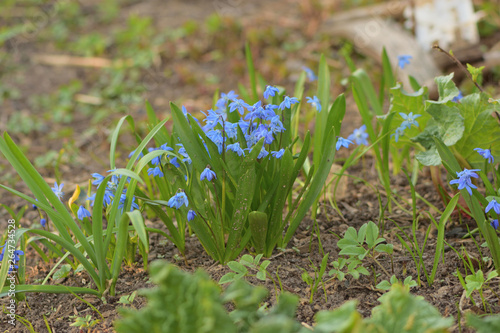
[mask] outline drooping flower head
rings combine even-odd
[[[184,191],[181,190],[178,192],[168,200],[167,204],[169,207],[179,209],[184,205],[188,208],[189,203],[188,199]]]
[[[84,221],[82,220],[86,217],[91,217],[91,213],[82,205],[81,205],[78,210],[77,212],[77,216],[79,220]]]
[[[494,162],[494,158],[492,154],[490,149],[486,149],[476,148],[474,150],[478,152],[483,158],[487,159],[489,163],[493,163]]]
[[[493,209],[496,214],[500,214],[500,203],[497,202],[496,199],[492,199],[488,204],[485,209],[486,214],[487,213],[492,209]]]
[[[211,170],[211,169],[208,165],[203,171],[200,176],[200,181],[202,181],[205,179],[209,181],[212,181],[215,177],[215,179],[217,178],[215,172]]]
[[[198,215],[194,212],[196,211],[190,210],[189,210],[187,214],[187,220],[189,221],[191,221]]]

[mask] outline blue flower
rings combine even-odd
[[[195,211],[191,210],[189,210],[187,214],[187,219],[188,221],[192,221],[197,214],[196,215]]]
[[[492,209],[494,210],[496,214],[500,214],[500,204],[495,200],[497,199],[492,199],[488,204],[485,209],[485,211],[486,213],[490,211]]]
[[[128,156],[128,158],[131,158],[133,156],[136,151],[137,150],[133,150]],[[136,160],[138,160],[143,157],[143,152],[141,151],[138,156]],[[97,175],[101,176],[98,174],[97,174]]]
[[[457,103],[464,97],[462,92],[460,91],[459,90],[459,94],[452,99],[452,103],[453,102]]]
[[[305,66],[302,66],[302,69],[305,71],[308,78],[311,82],[316,80],[318,79],[314,72],[309,68]]]
[[[262,147],[260,152],[258,156],[257,155],[257,159],[260,159],[265,157],[270,153],[263,147]]]
[[[349,144],[353,144],[353,142],[351,140],[340,137],[338,137],[337,140],[336,145],[336,149],[337,151],[342,147],[348,148]]]
[[[314,98],[308,97],[306,97],[307,101],[307,103],[309,103],[314,107],[316,108],[318,112],[321,112],[322,108],[320,101],[317,96],[312,97]]]
[[[245,154],[243,150],[240,146],[239,142],[235,142],[237,143],[227,145],[226,150],[230,150],[238,154],[238,156],[245,156]]]
[[[177,160],[177,157],[173,156],[175,157],[173,157],[170,159],[170,163],[176,167],[177,168],[181,167],[180,166],[180,165]]]
[[[189,203],[188,199],[185,193],[181,190],[172,197],[169,200],[167,204],[169,207],[179,209],[184,205],[187,207],[188,207]]]
[[[276,158],[279,159],[284,155],[285,150],[283,148],[278,151],[271,151],[271,155]]]
[[[242,116],[244,113],[244,109],[249,107],[250,106],[241,99],[234,99],[232,103],[229,104],[230,110],[230,112],[234,112],[236,109]]]
[[[78,210],[77,212],[77,216],[79,220],[84,221],[82,220],[86,217],[91,217],[91,213],[82,205],[81,205]]]
[[[348,140],[354,141],[358,145],[364,145],[368,146],[368,142],[367,140],[369,136],[366,132],[366,125],[363,125],[359,128],[354,130],[353,133],[348,136]]]
[[[395,137],[395,141],[398,142],[399,137],[403,135],[405,130],[405,127],[401,126],[397,128],[396,127],[395,133],[391,134],[391,137]]]
[[[450,184],[458,184],[458,189],[461,190],[465,188],[469,193],[472,196],[472,192],[471,188],[476,188],[478,187],[473,184],[472,185],[471,177],[476,178],[480,177],[474,172],[477,171],[481,171],[478,169],[471,169],[471,170],[464,168],[464,170],[460,172],[457,172],[457,177],[458,175],[459,179],[455,179],[450,181]]]
[[[164,175],[160,167],[157,166],[153,168],[149,168],[147,172],[149,176],[153,175],[153,177],[163,177]]]
[[[297,98],[293,97],[291,97],[285,96],[283,101],[279,106],[279,108],[280,110],[284,110],[286,108],[291,108],[291,105],[295,104],[299,102]]]
[[[282,132],[286,130],[283,125],[280,119],[280,116],[277,115],[270,119],[269,129],[274,133],[278,133]]]
[[[398,57],[398,65],[402,70],[408,64],[410,64],[410,61],[413,57],[410,55],[401,55],[399,56]]]
[[[218,148],[219,154],[222,153],[222,148],[224,141],[225,143],[225,139],[222,135],[221,131],[217,129],[218,130],[211,130],[206,133],[207,137],[216,144]]]
[[[225,122],[224,125],[224,129],[226,134],[228,138],[237,139],[238,130],[237,132],[238,123]]]
[[[62,192],[62,187],[63,189],[64,184],[60,184],[59,187],[56,181],[55,184],[52,190],[57,197],[61,200],[64,195],[64,192]]]
[[[209,181],[212,181],[215,177],[215,179],[217,178],[215,172],[213,171],[208,167],[206,167],[201,174],[200,179],[200,181],[204,181],[202,180],[206,179]]]
[[[105,177],[101,175],[98,173],[92,173],[91,176],[96,179],[91,183],[94,185],[99,186],[101,184]]]
[[[183,104],[181,108],[182,110],[182,112],[185,118],[188,119],[188,114],[190,113],[188,113],[186,108]]]
[[[490,224],[494,229],[498,229],[499,225],[499,221],[498,219],[495,219],[491,220]]]
[[[18,265],[16,265],[20,260],[20,256],[25,254],[24,253],[22,250],[15,250],[13,253],[14,258],[10,258],[9,262],[12,263],[9,265],[9,269],[8,273],[10,274],[13,270],[13,268],[19,269]],[[7,247],[7,242],[2,246],[0,248],[2,248],[2,251],[0,255],[0,262],[3,261],[4,256],[5,252],[5,248]]]
[[[40,223],[42,227],[46,227],[45,226],[47,222],[48,221],[44,218],[41,218]]]
[[[488,159],[489,164],[494,162],[494,158],[492,154],[490,149],[486,149],[477,148],[473,149],[478,152],[483,158]]]
[[[125,203],[127,197],[125,193],[124,193],[120,195],[120,200],[118,208],[121,210],[123,210]],[[130,211],[132,211],[135,209],[139,209],[139,207],[137,203],[135,203],[135,196],[132,197],[132,202],[131,206]]]
[[[415,125],[417,127],[419,127],[419,125],[417,121],[415,119],[422,116],[419,114],[413,115],[413,113],[411,111],[408,115],[404,113],[399,113],[400,115],[404,120],[401,125],[401,127],[410,129],[412,125]]]
[[[276,93],[279,93],[279,89],[273,86],[267,85],[265,90],[263,94],[264,98],[267,99],[271,96],[275,96]]]

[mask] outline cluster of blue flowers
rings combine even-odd
[[[458,190],[466,189],[470,196],[472,193],[472,189],[478,188],[472,182],[471,178],[479,178],[476,172],[482,170],[478,169],[468,169],[464,168],[464,170],[460,172],[457,172],[458,179],[454,179],[450,181],[450,184],[458,184]],[[485,208],[485,214],[492,210],[497,214],[500,214],[500,203],[497,202],[494,197],[488,204]],[[490,163],[494,163],[494,157],[493,157],[490,149],[475,148],[474,150],[476,151]],[[499,227],[499,223],[498,219],[493,219],[490,223],[492,227],[496,229]]]
[[[248,152],[263,138],[264,144],[256,159],[273,158],[279,159],[285,154],[285,149],[272,150],[271,146],[275,143],[280,134],[286,130],[283,124],[279,111],[291,108],[300,101],[296,97],[284,96],[280,104],[276,105],[271,103],[264,104],[261,100],[250,106],[233,91],[222,93],[220,98],[215,104],[215,108],[204,112],[205,118],[198,122],[208,138],[217,146],[219,154],[230,152],[242,157]],[[184,191],[180,190],[168,200],[168,206],[179,210],[182,206],[189,207],[189,201]],[[208,165],[201,173],[200,180],[211,182],[218,177]],[[148,169],[148,174],[157,177],[163,177],[160,159],[151,161],[155,168]],[[266,101],[279,94],[279,88],[268,85],[262,95]],[[319,99],[315,96],[307,98],[307,102],[320,113],[322,108]],[[178,154],[184,157],[183,162],[192,163],[190,158],[180,143]],[[233,123],[228,120],[228,114],[237,111],[240,115],[240,121]],[[190,222],[196,215],[195,211],[189,210],[187,217]],[[170,147],[163,146],[157,149],[172,151]],[[187,120],[188,113],[185,107],[181,108]],[[175,156],[169,162],[177,166]],[[312,72],[308,72],[310,79],[315,79]],[[243,133],[243,137],[238,137],[239,129]],[[208,149],[205,143],[205,148]]]
[[[116,193],[121,177],[120,175],[113,175],[110,180],[106,184],[103,200],[103,204],[107,205],[111,205],[114,199],[119,193]],[[91,183],[99,188],[103,185],[103,181],[105,177],[98,173],[93,173],[92,176],[95,180]],[[80,206],[77,214],[79,219],[82,220],[86,217],[90,217],[91,215],[89,211],[83,206]],[[122,193],[119,194],[119,200],[120,200],[118,208],[123,210],[126,198],[127,189],[124,189]],[[132,211],[135,209],[139,209],[138,205],[135,201],[135,196],[133,196],[130,211]],[[94,206],[94,204],[96,193],[95,193],[86,199],[91,202],[91,206]],[[131,181],[128,177],[126,181]],[[107,172],[111,172],[114,170],[110,170]]]
[[[24,253],[22,250],[16,250],[11,254],[15,257],[10,259],[12,259],[12,262],[10,266],[9,264],[9,270],[8,272],[9,274],[13,272],[13,268],[17,269],[19,268],[17,264],[20,260],[20,256],[25,254]],[[0,255],[0,263],[3,259],[5,254],[5,250],[7,246],[7,242],[2,246],[0,246],[1,249],[2,247],[2,251]]]

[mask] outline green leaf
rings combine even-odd
[[[362,317],[356,310],[357,301],[348,301],[337,309],[333,311],[326,311],[324,310],[317,313],[315,317],[317,324],[314,330],[320,333],[327,332],[365,332]]]
[[[230,272],[221,277],[221,278],[218,283],[221,284],[223,284],[235,281],[235,279],[236,273]]]
[[[231,219],[231,224],[224,256],[224,261],[231,259],[238,255],[235,251],[241,246],[240,242],[242,239],[242,234],[245,223],[247,219],[255,188],[256,175],[255,173],[253,164],[250,164],[238,182],[239,185],[235,197],[235,203],[239,205],[234,207],[233,215]]]
[[[469,326],[477,330],[476,333],[485,333],[500,332],[500,315],[481,316],[475,315],[471,312],[467,312],[466,315],[467,326]]]
[[[418,161],[422,164],[426,166],[438,166],[442,164],[442,161],[436,148],[437,147],[433,147],[425,151],[417,153],[416,157]]]
[[[436,103],[443,104],[453,100],[457,96],[458,96],[460,91],[456,86],[452,79],[453,79],[454,74],[453,72],[446,76],[435,77],[435,81],[438,88],[439,98]]]
[[[426,111],[433,117],[433,121],[428,123],[437,126],[438,134],[442,141],[448,146],[454,145],[459,140],[462,138],[465,128],[464,123],[464,119],[460,113],[460,110],[455,106],[450,106],[428,101],[427,107]]]
[[[366,254],[367,252],[368,251],[363,248],[359,246],[347,246],[339,252],[339,255],[344,255],[363,256],[363,258]]]
[[[373,222],[369,221],[367,225],[366,232],[366,242],[369,248],[373,248],[376,244],[376,241],[378,237],[379,233],[379,229],[377,225]]]
[[[475,168],[484,168],[484,158],[472,149],[477,148],[490,149],[496,161],[500,160],[500,127],[497,118],[491,115],[495,110],[495,106],[488,103],[485,97],[477,93],[462,98],[458,107],[464,119],[465,128],[463,136],[455,145],[456,150]]]
[[[366,321],[371,325],[375,325],[374,332],[411,332],[446,333],[453,323],[453,317],[443,318],[438,310],[424,300],[423,297],[415,297],[408,292],[407,288],[399,284],[396,284],[392,286],[390,291],[379,298],[380,304],[372,310],[372,317]]]
[[[53,275],[53,280],[56,280],[64,278],[68,276],[70,276],[69,275],[71,271],[71,266],[68,264],[64,264],[66,265],[62,265],[61,268],[56,271]]]
[[[484,276],[482,270],[478,270],[475,274],[466,276],[465,281],[466,281],[467,291],[477,290],[481,289],[484,283]]]
[[[474,82],[477,82],[478,78],[482,73],[482,72],[485,67],[486,66],[482,66],[478,68],[476,68],[468,63],[466,64],[468,72],[470,73]]]
[[[258,273],[257,271],[256,278],[262,281],[265,281],[266,279],[266,272],[264,271],[259,271]]]
[[[383,281],[376,285],[376,289],[385,290],[389,290],[391,287],[391,285],[389,281],[385,280],[383,280]]]
[[[375,247],[375,251],[380,252],[386,253],[388,254],[392,254],[393,252],[393,245],[391,244],[380,244]]]
[[[80,287],[72,287],[53,285],[16,285],[14,293],[20,293],[35,292],[39,293],[62,294],[68,294],[72,293],[79,294],[90,294],[99,297],[101,296],[99,292],[93,289]],[[8,296],[10,291],[10,286],[7,286],[1,289],[0,298]]]
[[[244,275],[248,273],[248,271],[246,267],[240,263],[236,261],[231,261],[227,263],[228,267],[234,271],[234,272],[239,273]]]

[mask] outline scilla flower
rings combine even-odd
[[[353,144],[353,142],[351,140],[340,137],[338,137],[337,140],[336,145],[336,149],[337,151],[342,147],[348,148],[349,144]]]
[[[79,220],[84,221],[82,220],[86,217],[91,217],[91,213],[83,206],[81,205],[78,210],[77,212],[77,216]]]
[[[187,219],[188,221],[192,221],[197,214],[196,215],[195,211],[191,210],[189,210],[187,214]]]
[[[208,181],[212,181],[215,177],[215,179],[217,178],[215,172],[211,170],[209,166],[207,166],[201,174],[200,179],[200,181],[204,181],[202,180],[207,179]]]
[[[181,190],[172,197],[169,200],[167,204],[169,207],[179,209],[184,205],[187,207],[188,207],[189,203],[188,199],[185,193]]]
[[[478,169],[471,169],[471,170],[464,168],[465,169],[461,172],[457,172],[457,177],[458,175],[459,179],[455,179],[450,181],[450,184],[458,184],[458,189],[461,190],[465,188],[469,193],[472,196],[472,192],[471,188],[476,188],[478,187],[473,184],[472,185],[471,177],[476,178],[480,177],[474,172],[477,171],[481,171]]]

